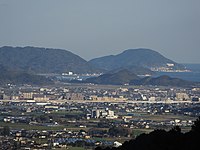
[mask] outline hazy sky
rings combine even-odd
[[[200,63],[200,0],[0,0],[0,46],[34,46],[66,49],[88,60],[92,58],[112,54],[117,54],[126,49],[143,47],[153,49],[159,52],[165,56],[175,61],[182,63]]]

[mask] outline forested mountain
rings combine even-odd
[[[75,73],[89,73],[98,72],[98,69],[96,69],[92,66],[85,60],[77,55],[74,54],[66,50],[56,49],[43,48],[33,47],[10,47],[6,46],[0,48],[0,64],[7,68],[11,70],[16,70],[28,72],[33,73],[58,73],[67,72],[71,71]]]
[[[29,84],[42,85],[46,85],[51,84],[54,82],[49,79],[43,76],[35,75],[24,72],[18,71],[13,71],[9,70],[1,65],[0,66],[0,85],[4,85],[9,83],[12,84]]]
[[[139,78],[138,76],[132,73],[127,70],[121,70],[121,71],[114,73],[112,73],[104,74],[98,77],[90,78],[86,79],[86,83],[87,82],[98,84],[105,84],[116,85],[120,85],[128,83],[133,80],[138,80]]]
[[[87,82],[96,84],[100,84],[121,85],[125,84],[134,85],[144,85],[163,86],[170,86],[185,87],[198,85],[199,87],[200,83],[188,81],[177,78],[172,78],[168,76],[165,75],[157,77],[147,77],[141,78],[131,72],[127,70],[121,70],[118,72],[111,73],[100,75],[101,76],[85,79],[87,80],[83,82]]]
[[[110,70],[127,67],[128,66],[135,66],[143,68],[147,68],[164,67],[168,67],[167,64],[174,64],[174,65],[172,69],[184,69],[184,66],[177,63],[163,56],[159,53],[153,50],[149,49],[145,49],[139,48],[141,49],[129,49],[117,55],[103,56],[105,57],[96,58],[89,61],[89,63],[90,63],[99,68],[104,68],[102,69]]]

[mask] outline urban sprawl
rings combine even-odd
[[[65,84],[54,86],[49,86],[39,87],[28,85],[19,86],[8,84],[0,89],[0,147],[4,149],[57,149],[75,147],[83,147],[87,149],[92,149],[98,146],[120,146],[124,141],[135,138],[138,134],[151,132],[155,129],[170,129],[174,126],[180,126],[183,132],[189,130],[194,121],[200,114],[200,88],[155,87],[156,86],[127,86],[129,85],[120,86],[85,84]]]

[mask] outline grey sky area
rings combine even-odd
[[[140,47],[153,49],[159,52],[165,56],[175,61],[182,63],[200,63],[200,0],[0,0],[0,46],[34,46],[67,49],[74,53],[79,55],[87,60],[96,57],[113,54],[117,54],[126,49]]]

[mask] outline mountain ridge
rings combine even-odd
[[[200,85],[200,83],[196,82],[188,81],[177,78],[173,78],[166,75],[161,76],[157,77],[147,77],[141,78],[136,75],[132,73],[127,70],[122,70],[116,73],[104,74],[97,77],[89,78],[85,81],[83,82],[96,84],[115,85],[122,85],[126,84],[131,85],[140,85],[159,86],[167,86],[184,87]]]
[[[183,66],[163,56],[159,53],[153,50],[141,48],[137,49],[129,49],[122,52],[116,55],[111,55],[93,59],[88,62],[79,56],[67,50],[62,49],[58,49],[37,47],[25,46],[27,47],[17,47],[5,46],[0,48],[0,64],[12,70],[26,71],[30,73],[60,73],[72,71],[72,72],[80,74],[85,73],[104,73],[115,72],[121,70],[126,69],[138,75],[143,75],[148,74],[152,75],[154,70],[150,70],[154,67],[167,67],[166,64],[175,65],[170,68],[171,69],[183,68]]]
[[[9,70],[3,66],[1,64],[0,67],[0,85],[11,84],[27,84],[42,85],[53,84],[53,81],[43,76],[36,75],[30,74],[26,72],[15,71]]]
[[[132,66],[138,66],[150,69],[150,68],[157,67],[168,67],[165,65],[170,64],[174,64],[173,69],[177,69],[179,68],[183,69],[185,67],[165,57],[158,52],[150,49],[143,48],[140,48],[136,49],[129,49],[122,52],[116,55],[102,56],[104,57],[94,58],[88,62],[99,68],[104,68],[107,70],[111,70],[116,69],[121,67]]]
[[[123,70],[121,70],[116,73],[111,73],[100,75],[101,76],[85,79],[87,80],[83,82],[91,82],[97,84],[108,84],[119,85],[128,83],[132,80],[137,80],[140,78],[137,75],[125,69]]]
[[[28,47],[15,47],[5,46],[0,48],[0,64],[10,69],[14,70],[25,71],[33,73],[58,73],[67,72],[71,71],[77,73],[84,73],[97,72],[100,71],[91,65],[88,62],[79,56],[69,51],[60,49],[44,48],[26,46]]]

